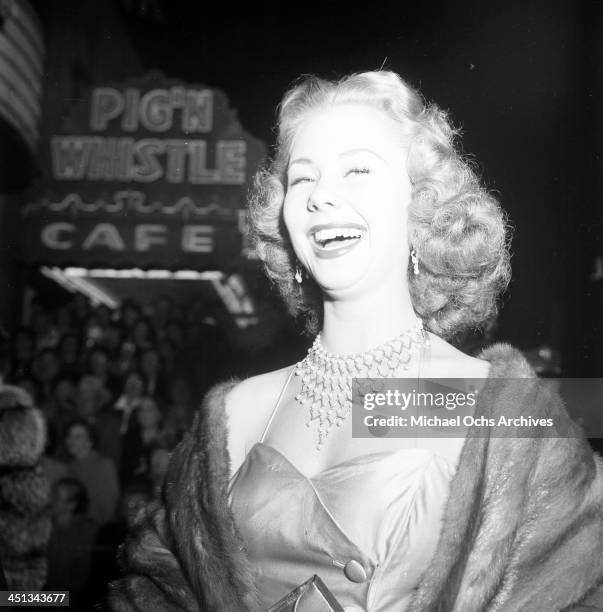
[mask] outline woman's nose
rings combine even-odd
[[[312,211],[317,211],[326,208],[337,207],[339,204],[339,198],[333,185],[323,178],[316,182],[314,189],[310,193],[308,199],[308,209]]]

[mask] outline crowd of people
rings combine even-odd
[[[94,307],[79,293],[59,306],[50,307],[34,299],[25,318],[27,323],[10,335],[3,382],[25,389],[46,419],[47,445],[41,463],[51,491],[50,502],[52,529],[48,551],[48,569],[45,588],[71,591],[82,609],[102,597],[107,582],[118,575],[115,553],[138,510],[159,494],[171,451],[189,427],[199,398],[219,374],[219,359],[207,360],[202,347],[211,341],[216,328],[203,314],[201,304],[194,304],[185,309],[163,296],[145,305],[126,299],[117,312],[103,305]]]

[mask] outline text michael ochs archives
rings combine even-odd
[[[357,437],[458,437],[473,436],[506,437],[569,437],[578,435],[579,428],[574,423],[582,427],[587,423],[590,430],[584,433],[591,436],[596,432],[603,433],[603,420],[599,423],[593,415],[600,414],[603,383],[602,379],[495,379],[376,379],[354,379],[352,387],[352,436]],[[543,406],[535,399],[542,394],[550,395],[553,390],[561,394],[569,417],[552,417],[550,413],[530,413],[530,406]],[[590,421],[585,420],[585,414],[575,414],[574,406],[581,408],[592,403],[594,408],[589,412]],[[502,404],[494,400],[498,397],[522,397],[525,401]],[[492,405],[497,405],[497,412],[492,411]]]

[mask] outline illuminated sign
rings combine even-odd
[[[84,100],[76,105],[62,127],[50,136],[44,147],[45,177],[41,189],[22,210],[26,235],[24,256],[48,264],[74,265],[85,262],[116,267],[130,265],[145,267],[157,265],[198,269],[234,265],[244,247],[242,235],[245,200],[251,179],[264,155],[263,144],[243,130],[225,95],[216,89],[167,80],[160,73],[151,73],[145,77],[119,85],[105,85],[94,88]]]
[[[140,89],[128,88],[123,92],[114,88],[100,87],[92,91],[89,126],[92,131],[91,135],[60,135],[51,138],[52,173],[55,180],[66,181],[115,181],[147,183],[163,180],[173,183],[240,185],[246,181],[246,141],[242,139],[215,139],[213,152],[208,151],[208,141],[193,135],[211,133],[214,126],[214,91],[207,89],[186,89],[182,87],[152,89],[143,94]],[[127,136],[103,136],[98,134],[112,131],[116,127],[125,134],[138,132],[142,129],[155,136],[137,139]],[[178,138],[161,138],[156,135],[176,130],[187,137]],[[208,166],[209,156],[214,158],[213,167]]]

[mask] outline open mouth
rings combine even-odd
[[[351,226],[343,226],[339,227],[320,228],[312,232],[312,237],[316,245],[322,249],[333,250],[343,247],[352,246],[361,240],[364,234],[363,230],[359,228]]]

